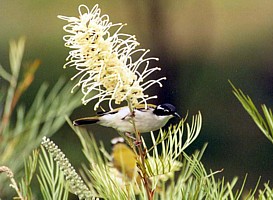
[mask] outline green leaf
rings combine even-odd
[[[259,128],[262,132],[267,138],[269,140],[273,143],[273,117],[271,109],[269,109],[265,106],[267,105],[261,105],[264,116],[264,117],[261,115],[249,96],[244,94],[240,89],[237,89],[229,80],[229,82],[233,89],[233,92],[236,97],[240,102],[244,108],[248,113]]]
[[[28,199],[33,199],[32,194],[31,186],[31,182],[36,171],[36,168],[39,155],[39,151],[38,150],[34,150],[31,156],[29,156],[28,160],[25,160],[24,165],[25,172],[24,170],[24,176],[21,181],[20,185],[19,186],[21,192],[22,190],[22,195]]]
[[[270,188],[269,183],[265,183],[264,185],[264,189],[263,190],[259,190],[259,195],[258,200],[265,200],[272,199],[273,195],[273,188]]]
[[[179,124],[174,126],[170,126],[167,131],[160,130],[160,131],[158,136],[156,140],[154,134],[155,133],[151,132],[152,143],[152,147],[148,150],[146,163],[147,171],[150,177],[160,176],[160,180],[168,180],[169,177],[173,176],[174,172],[179,170],[182,164],[178,159],[179,159],[184,151],[198,136],[201,130],[202,122],[202,117],[200,111],[197,115],[193,116],[191,125],[186,123],[186,119],[181,120]],[[144,139],[143,141],[144,147],[147,148]],[[159,156],[159,148],[163,152]]]
[[[38,179],[43,197],[46,200],[64,200],[68,199],[68,194],[69,194],[68,190],[68,186],[66,185],[64,175],[57,164],[53,159],[52,155],[46,152],[46,150],[42,147],[41,146],[42,155],[40,156],[39,163],[39,172]]]

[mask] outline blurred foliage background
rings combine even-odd
[[[153,94],[158,89],[158,99],[152,103],[170,102],[176,105],[179,113],[183,116],[189,111],[190,116],[200,110],[204,121],[201,134],[189,151],[201,148],[205,142],[209,143],[203,161],[206,167],[214,170],[225,169],[221,174],[230,179],[234,176],[238,176],[242,179],[248,173],[247,187],[254,187],[260,175],[263,181],[273,180],[273,149],[272,145],[259,130],[232,93],[228,80],[229,78],[236,87],[240,88],[253,99],[256,105],[264,103],[269,107],[273,107],[273,1],[263,0],[178,0],[141,0],[133,1],[125,0],[97,1],[93,0],[79,1],[60,0],[56,1],[48,0],[0,0],[0,63],[4,66],[8,65],[9,39],[18,39],[21,35],[26,36],[27,40],[24,61],[27,62],[39,58],[42,63],[37,73],[35,81],[21,100],[25,105],[30,106],[29,98],[35,95],[42,82],[48,82],[53,86],[60,76],[69,78],[76,72],[71,68],[65,70],[62,68],[69,50],[64,47],[62,38],[65,33],[62,29],[65,22],[58,19],[56,15],[78,16],[77,6],[83,3],[90,7],[99,2],[103,14],[108,14],[112,22],[121,22],[129,24],[122,31],[126,33],[135,34],[142,47],[151,49],[150,56],[160,57],[160,61],[151,64],[161,66],[162,70],[157,77],[166,76],[163,88],[154,88]],[[74,165],[80,164],[82,160],[80,143],[69,127],[65,126],[52,138],[68,156]],[[98,140],[104,140],[105,145],[110,149],[110,139],[118,135],[114,130],[96,126],[91,126],[87,128],[93,132]],[[94,115],[93,106],[89,104],[78,109],[72,114],[72,119],[88,115]]]

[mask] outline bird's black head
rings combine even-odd
[[[156,107],[154,111],[153,111],[155,115],[162,116],[172,115],[177,117],[180,118],[181,118],[177,112],[176,113],[176,109],[172,104],[166,103],[165,104],[161,104]]]

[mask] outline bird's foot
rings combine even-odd
[[[135,147],[136,146],[140,146],[142,143],[142,141],[140,140],[134,140]]]

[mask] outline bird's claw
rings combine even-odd
[[[131,139],[132,139],[134,144],[136,145],[134,146],[138,146],[142,144],[142,141],[141,140],[137,140],[131,133],[127,132],[126,131],[125,136],[126,136]]]

